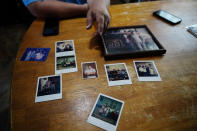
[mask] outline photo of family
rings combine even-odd
[[[98,119],[102,120],[111,124],[116,125],[120,112],[120,111],[122,107],[122,103],[113,99],[107,97],[102,95],[100,95],[99,100],[97,102],[93,112],[91,116],[92,116]]]
[[[130,27],[126,28],[114,29],[109,30],[104,33],[103,37],[105,48],[108,54],[121,54],[143,51],[158,50],[159,48],[154,40],[146,28],[142,27]]]
[[[134,61],[134,65],[137,73],[138,79],[141,81],[161,81],[161,79],[156,67],[153,61]]]
[[[27,48],[25,52],[21,58],[21,61],[45,61],[47,58],[48,54],[50,50],[50,48]]]
[[[130,79],[129,78],[127,71],[124,65],[125,64],[115,64],[113,65],[107,65],[106,67],[109,81],[126,80]]]
[[[151,77],[158,76],[157,72],[155,68],[152,63],[153,62],[135,62],[135,63],[139,77]]]
[[[60,57],[56,57],[56,68],[57,70],[61,70],[73,68],[76,68],[75,56],[64,56]]]
[[[124,101],[119,100],[109,96],[105,95],[101,93],[98,96],[93,108],[88,118],[87,122],[89,122],[89,123],[99,127],[105,130],[116,131],[119,121],[122,111],[124,105]]]
[[[123,85],[128,84],[132,84],[130,76],[129,76],[127,68],[125,63],[117,63],[115,64],[108,64],[104,65],[105,67],[106,74],[108,82],[109,87],[110,86]]]
[[[50,101],[48,100],[61,99],[62,97],[62,79],[61,75],[54,75],[50,76],[47,76],[39,77],[37,82],[37,86],[35,102]]]
[[[58,41],[56,44],[56,53],[68,51],[73,51],[74,47],[73,49],[73,41],[72,40],[69,40],[65,41]]]
[[[86,63],[82,63],[82,71],[83,77],[84,79],[91,78],[97,78],[98,76],[97,68],[96,63],[97,62],[84,62]]]

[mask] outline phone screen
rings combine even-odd
[[[57,19],[47,19],[45,22],[44,29],[43,30],[43,34],[44,36],[48,36],[57,35],[59,32],[59,20]]]
[[[173,23],[178,23],[182,20],[181,19],[165,11],[161,10],[160,10],[156,12],[157,15],[167,20],[172,22]]]

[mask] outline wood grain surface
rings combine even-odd
[[[11,100],[11,129],[14,131],[75,131],[96,131],[103,130],[86,122],[86,121],[99,93],[102,93],[124,101],[125,103],[117,130],[120,131],[145,130],[197,130],[197,38],[186,31],[185,27],[193,24],[197,24],[197,0],[172,0],[170,1],[161,1],[137,3],[132,4],[116,5],[110,7],[111,21],[110,27],[123,26],[142,25],[146,24],[155,36],[165,48],[168,52],[163,56],[138,58],[132,59],[105,61],[102,52],[102,44],[99,39],[92,38],[95,28],[86,31],[86,18],[80,18],[64,20],[60,21],[60,32],[58,36],[43,37],[42,32],[44,24],[43,20],[35,20],[26,33],[17,55],[13,74]],[[63,88],[62,92],[63,98],[59,100],[37,103],[35,103],[35,96],[37,80],[39,76],[53,75],[55,72],[55,41],[66,40],[74,39],[77,60],[78,72],[63,74]],[[117,63],[126,63],[130,75],[132,79],[133,84],[129,85],[109,87],[108,85],[104,68],[104,64]],[[139,82],[133,64],[133,60],[154,60],[162,80],[161,82]],[[51,48],[49,55],[46,62],[21,62],[20,59],[27,47],[44,48]],[[159,9],[164,9],[181,18],[182,22],[175,26],[173,26],[152,16],[152,12]],[[99,78],[82,80],[81,62],[87,62],[96,60],[98,68]]]

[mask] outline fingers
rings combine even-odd
[[[97,33],[101,35],[106,31],[109,25],[110,21],[110,17],[109,16],[105,14],[103,15],[99,14],[96,18],[98,18],[96,20],[98,24]]]
[[[107,29],[108,29],[110,21],[110,17],[109,16],[105,16],[105,21],[104,26],[105,24],[104,28],[105,26],[103,34]]]
[[[93,23],[93,19],[94,19],[91,11],[88,11],[87,16],[87,24],[86,29],[90,29],[91,28]]]
[[[101,35],[106,31],[109,25],[110,21],[110,17],[108,11],[99,11],[89,10],[87,14],[87,24],[86,28],[89,29],[92,27],[94,21],[96,20],[97,24],[97,29],[96,34],[99,35],[97,34]]]
[[[105,26],[104,23],[105,23],[104,19],[105,21],[104,16],[100,15],[96,17],[96,20],[98,24],[97,31],[98,34],[102,35],[102,34],[104,30]]]

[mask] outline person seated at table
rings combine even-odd
[[[110,14],[109,16],[108,8],[110,4],[110,0],[23,0],[24,5],[28,8],[28,9],[35,17],[44,18],[68,18],[87,14],[87,24],[86,28],[88,29],[92,26],[94,21],[98,22],[97,23],[97,34],[101,34],[107,29],[110,22]]]

